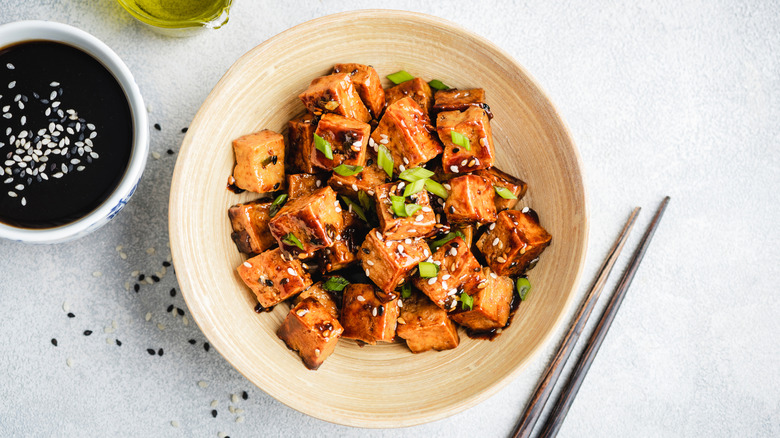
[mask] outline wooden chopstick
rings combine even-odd
[[[621,304],[640,264],[670,199],[667,195],[663,200],[632,258],[628,267],[617,287],[583,352],[577,362],[569,380],[563,389],[541,432],[540,437],[552,437],[556,436],[601,345],[610,327]]]
[[[561,343],[555,356],[546,369],[513,434],[513,438],[524,437],[529,437],[561,373],[563,368],[573,349],[589,317],[598,298],[634,224],[640,208],[638,207],[633,210],[616,241],[613,245],[601,267],[596,279],[589,292],[581,303],[571,327]]]

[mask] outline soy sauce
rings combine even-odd
[[[19,227],[38,229],[58,226],[78,220],[96,209],[117,187],[127,169],[133,141],[133,124],[128,100],[117,80],[98,60],[74,47],[52,41],[28,41],[0,49],[0,173],[0,222]]]

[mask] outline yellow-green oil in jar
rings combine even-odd
[[[205,27],[210,28],[219,28],[227,22],[231,0],[117,0],[121,5],[137,19],[148,25],[166,29],[175,29]]]

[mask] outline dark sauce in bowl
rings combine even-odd
[[[54,227],[73,222],[89,214],[111,195],[122,179],[130,158],[133,141],[133,122],[127,97],[115,77],[101,62],[77,48],[61,43],[49,41],[27,41],[0,49],[0,170],[0,222],[17,227],[37,229]]]

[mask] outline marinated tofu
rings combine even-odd
[[[451,188],[450,194],[445,203],[445,211],[449,222],[454,224],[471,223],[476,222],[481,224],[495,222],[496,218],[496,207],[494,201],[495,191],[491,183],[487,179],[477,175],[464,175],[451,179],[448,183]]]
[[[417,265],[421,261],[430,256],[430,250],[426,242],[420,239],[388,240],[377,229],[373,229],[367,235],[361,247],[358,257],[366,274],[380,289],[385,294],[383,298],[390,299],[396,297],[395,289],[405,281],[407,276]]]
[[[414,285],[421,291],[435,304],[442,309],[447,311],[454,310],[458,294],[471,284],[481,281],[481,267],[479,263],[471,252],[468,246],[460,237],[456,237],[436,250],[431,257],[424,261],[437,265],[438,271],[437,276],[428,278],[414,277]]]
[[[343,303],[340,321],[344,328],[343,337],[349,339],[354,339],[372,345],[379,341],[384,342],[392,342],[394,339],[399,311],[397,300],[381,301],[377,295],[378,290],[372,285],[366,284],[350,284],[344,289]]]
[[[309,195],[293,199],[287,202],[282,208],[269,222],[270,231],[282,249],[295,255],[300,258],[312,257],[318,249],[330,246],[334,243],[336,236],[342,232],[343,226],[343,219],[340,206],[335,193],[330,187],[326,186]]]
[[[233,173],[235,185],[241,189],[258,193],[266,193],[281,189],[285,182],[285,148],[283,136],[270,130],[265,130],[240,137],[232,142],[236,163]]]
[[[308,110],[317,116],[327,113],[337,114],[363,122],[371,121],[371,115],[356,91],[349,73],[337,73],[331,75],[320,77],[313,80],[310,85],[299,97]]]
[[[410,97],[416,102],[426,115],[430,116],[431,110],[433,103],[433,97],[431,88],[427,82],[420,78],[415,78],[392,87],[385,91],[385,97],[387,106],[389,106],[397,101],[406,97]]]
[[[473,301],[471,309],[465,307],[461,304],[455,312],[451,313],[452,319],[459,324],[476,331],[486,331],[504,327],[508,321],[514,289],[513,281],[508,277],[495,275],[489,268],[484,268],[484,281],[476,284],[463,292],[469,294]]]
[[[331,170],[341,164],[360,166],[364,166],[367,158],[368,141],[371,129],[370,125],[357,120],[334,114],[324,114],[320,120],[315,133],[329,143],[333,159],[327,158],[324,153],[316,148],[312,150],[311,161],[314,165],[322,169]]]
[[[399,240],[407,238],[424,237],[431,235],[435,231],[436,218],[430,203],[427,191],[425,189],[404,199],[406,205],[417,205],[421,208],[407,216],[398,216],[394,211],[391,196],[403,197],[405,182],[399,183],[389,183],[378,186],[375,193],[376,209],[380,224],[379,229],[386,239]]]
[[[477,242],[477,246],[491,268],[499,276],[523,274],[529,266],[551,242],[551,237],[530,212],[525,213],[514,210],[504,210],[498,214],[495,224],[491,224],[488,229]]]
[[[233,230],[231,237],[240,252],[247,254],[259,254],[277,243],[271,234],[268,225],[270,218],[270,211],[271,201],[262,199],[245,203],[233,205],[228,209],[228,213]]]
[[[362,243],[369,229],[368,225],[353,212],[342,210],[344,228],[341,233],[336,238],[335,242],[330,246],[319,251],[319,267],[322,272],[330,272],[346,268],[357,263],[357,254]]]
[[[286,153],[287,161],[287,165],[293,170],[306,173],[316,173],[316,169],[311,160],[312,154],[315,148],[313,139],[313,135],[316,129],[318,121],[313,114],[307,113],[288,122],[288,145]]]
[[[464,111],[450,111],[438,113],[436,120],[436,124],[438,136],[444,146],[442,165],[446,171],[454,173],[467,173],[482,169],[487,169],[493,166],[495,157],[495,152],[489,118],[483,110],[475,107],[471,107]],[[454,138],[461,140],[460,144],[453,140],[453,132],[457,133]]]
[[[323,287],[324,282],[320,281],[310,287],[296,296],[294,297],[292,305],[295,306],[305,299],[310,298],[314,299],[324,306],[332,317],[336,319],[338,318],[340,314],[338,306],[332,295]]]
[[[494,188],[503,188],[507,190],[506,194],[512,194],[509,198],[502,197],[498,192],[494,195],[494,201],[497,211],[512,209],[525,194],[527,189],[527,184],[523,181],[494,167],[487,170],[480,170],[474,173],[487,179],[493,184]]]
[[[464,111],[471,107],[475,107],[484,110],[491,120],[493,116],[486,102],[484,89],[478,87],[477,89],[457,90],[459,89],[439,90],[435,92],[434,100],[434,104],[432,109],[433,113],[452,111]]]
[[[315,297],[307,297],[291,308],[285,319],[277,332],[278,337],[283,340],[290,349],[298,352],[306,367],[311,370],[316,370],[334,350],[336,345],[344,330],[337,318],[332,315],[327,306],[323,304]]]
[[[366,192],[370,196],[374,196],[376,187],[390,181],[390,178],[384,170],[380,169],[376,163],[376,159],[375,154],[371,153],[371,158],[368,158],[366,164],[361,172],[354,175],[346,176],[334,172],[327,183],[339,194],[353,198],[357,197],[360,191]]]
[[[287,174],[287,184],[289,199],[293,199],[304,196],[310,195],[319,189],[323,187],[327,180],[327,175],[303,173],[301,174]]]
[[[432,132],[434,128],[430,125],[430,120],[427,115],[411,97],[405,97],[388,106],[378,126],[371,135],[372,145],[384,145],[389,151],[393,159],[395,173],[399,173],[406,169],[416,167],[434,158],[442,152],[442,147],[438,140]]]
[[[237,272],[246,285],[254,292],[260,305],[265,308],[269,308],[309,287],[312,283],[310,276],[301,265],[299,260],[284,256],[280,248],[274,248],[247,260],[237,267]]]
[[[430,350],[436,350],[441,351],[456,348],[459,343],[459,336],[455,325],[448,316],[447,312],[430,301],[424,294],[412,294],[409,298],[403,299],[397,326],[397,335],[406,340],[406,344],[413,353],[418,353]]]
[[[335,64],[333,73],[348,73],[351,77],[352,82],[361,99],[372,115],[374,119],[379,119],[385,106],[385,93],[382,87],[380,78],[373,66],[351,63],[349,64]]]

